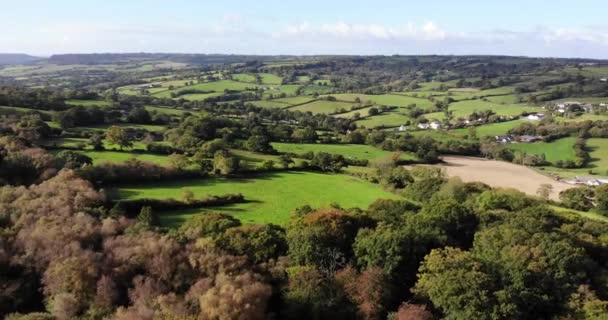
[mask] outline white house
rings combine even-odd
[[[601,78],[600,81],[603,82],[608,82],[608,78]]]
[[[434,130],[437,130],[441,128],[441,123],[436,121],[434,121],[430,123],[430,128]]]
[[[416,126],[420,129],[426,130],[430,128],[430,127],[429,123],[420,123]]]
[[[403,132],[407,131],[407,127],[405,125],[401,125],[398,129],[398,131]]]
[[[605,184],[608,184],[608,179],[597,178],[593,177],[583,176],[578,176],[574,178],[569,180],[565,180],[566,183],[593,186],[597,186]]]
[[[542,119],[544,115],[540,114],[531,114],[526,117],[525,118],[525,119],[533,121],[537,121]]]

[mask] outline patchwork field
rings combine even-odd
[[[212,209],[231,214],[246,223],[273,223],[282,225],[286,223],[296,208],[306,205],[319,208],[328,206],[334,202],[346,208],[357,207],[365,208],[378,198],[393,199],[399,199],[397,195],[384,191],[377,185],[345,175],[330,175],[308,172],[282,172],[284,173],[267,174],[246,179],[211,179],[156,183],[152,185],[134,185],[122,186],[112,192],[120,199],[134,199],[149,198],[160,199],[175,198],[180,199],[184,190],[189,189],[198,197],[204,197],[208,195],[220,195],[230,193],[242,193],[248,202]],[[190,210],[185,212],[161,213],[161,224],[168,226],[176,226],[201,210]]]

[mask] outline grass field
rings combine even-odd
[[[327,114],[334,113],[342,109],[348,110],[352,107],[353,103],[344,102],[338,101],[334,101],[319,100],[300,105],[289,109],[290,111],[294,111],[311,112],[314,114]]]
[[[150,112],[156,112],[160,114],[174,115],[179,116],[187,112],[193,113],[197,113],[200,111],[194,111],[182,109],[169,108],[167,107],[145,106],[145,109],[149,111]]]
[[[553,141],[549,143],[542,142],[532,143],[517,143],[509,144],[508,146],[511,150],[523,152],[530,154],[539,155],[544,154],[547,161],[554,163],[559,160],[565,161],[566,160],[575,160],[575,155],[573,147],[576,141],[576,137],[568,137]]]
[[[488,124],[486,125],[476,126],[477,136],[481,137],[484,136],[493,136],[506,134],[509,130],[523,123],[528,122],[527,120],[514,120],[510,121]],[[451,130],[451,132],[461,134],[468,134],[468,128],[463,128],[465,129],[461,129]]]
[[[98,164],[104,162],[112,162],[117,163],[124,162],[130,159],[134,158],[143,161],[150,162],[161,165],[168,165],[168,158],[167,156],[151,154],[133,153],[126,152],[104,151],[83,151],[79,152],[86,155],[93,160],[93,164]]]
[[[359,98],[361,102],[365,103],[366,101],[370,103],[382,105],[391,106],[405,107],[414,104],[418,107],[423,109],[427,109],[433,107],[433,103],[427,99],[417,98],[412,97],[403,95],[393,94],[374,95],[356,94],[331,94],[339,100],[350,101],[354,102],[356,98]]]
[[[591,139],[587,139],[586,144],[591,159],[586,168],[579,168],[573,169],[549,167],[545,167],[539,168],[545,173],[549,173],[557,175],[563,178],[572,178],[576,176],[587,176],[591,174],[604,177],[608,177],[608,139],[592,138]]]
[[[366,118],[355,122],[359,126],[364,126],[367,128],[374,128],[383,127],[388,128],[393,127],[397,127],[412,119],[410,117],[397,111],[389,111],[375,116]]]
[[[166,126],[156,125],[130,124],[131,123],[116,123],[111,125],[107,124],[91,126],[81,127],[77,127],[69,130],[82,131],[103,131],[107,130],[110,126],[117,126],[125,128],[145,130],[150,131],[154,131],[158,132],[166,130]]]
[[[393,153],[391,152],[382,150],[368,145],[344,144],[305,144],[283,143],[272,143],[272,146],[279,152],[302,154],[310,151],[317,152],[325,152],[333,154],[340,154],[347,158],[374,160],[390,157]],[[408,160],[414,160],[415,156],[405,153],[401,153],[401,159]]]
[[[27,108],[15,107],[0,106],[0,115],[5,114],[14,114],[33,113],[38,112],[38,113],[50,115],[54,114],[54,111],[40,110]]]
[[[110,102],[101,100],[68,100],[67,99],[66,104],[70,105],[85,106],[96,106],[101,107],[110,106],[111,104]]]
[[[242,193],[248,202],[217,208],[213,210],[230,213],[245,223],[273,223],[283,225],[287,222],[296,208],[306,205],[318,208],[326,207],[333,203],[337,203],[345,208],[356,207],[365,208],[378,198],[398,199],[398,196],[383,190],[377,185],[345,175],[330,175],[308,172],[283,172],[262,175],[247,179],[213,179],[160,182],[153,185],[135,185],[123,186],[113,192],[118,198],[127,199],[153,198],[158,199],[175,198],[180,199],[184,189],[190,190],[198,197],[204,197],[208,195],[220,195],[230,193]],[[201,210],[188,210],[186,211],[161,214],[161,224],[169,226],[176,226]]]
[[[493,110],[497,115],[510,116],[516,116],[521,114],[524,112],[537,112],[542,111],[542,108],[529,106],[525,105],[515,104],[504,105],[478,100],[467,100],[453,103],[449,105],[449,110],[453,112],[455,118],[466,118],[474,112],[476,111]]]

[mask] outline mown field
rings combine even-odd
[[[400,112],[401,111],[393,111],[385,112],[375,116],[369,117],[359,120],[356,122],[358,126],[364,126],[367,128],[373,128],[386,127],[384,128],[397,127],[405,123],[408,121],[412,120],[410,117]]]
[[[156,183],[152,185],[146,184],[125,185],[111,191],[120,199],[130,199],[153,198],[155,199],[181,198],[185,189],[190,190],[198,197],[204,197],[208,195],[220,195],[230,193],[242,193],[248,202],[212,209],[231,214],[238,218],[245,223],[272,223],[285,225],[296,208],[306,205],[318,208],[327,207],[332,203],[336,203],[345,208],[356,207],[365,208],[378,198],[391,199],[400,199],[397,195],[382,190],[380,186],[346,175],[331,175],[308,172],[282,172],[255,176],[245,179],[228,179],[216,178]],[[187,211],[161,213],[161,223],[166,226],[176,226],[202,210],[185,210]]]
[[[503,135],[513,128],[518,126],[523,123],[528,122],[527,120],[512,120],[514,121],[509,121],[477,126],[474,127],[477,133],[478,137],[486,136],[490,136]],[[462,129],[451,130],[451,132],[461,134],[467,134],[469,129],[466,128]]]
[[[449,104],[449,110],[452,111],[455,118],[466,118],[474,112],[479,111],[491,110],[498,115],[505,116],[516,116],[526,112],[530,113],[533,112],[538,112],[542,111],[542,108],[518,104],[511,104],[505,105],[482,101],[483,100],[467,100]]]
[[[314,114],[329,114],[338,112],[342,109],[349,110],[355,104],[353,103],[338,101],[334,101],[319,100],[296,106],[288,109],[294,111],[311,112]]]
[[[540,155],[544,154],[547,161],[554,163],[559,160],[563,161],[576,159],[573,147],[576,141],[576,137],[568,137],[553,141],[549,143],[542,142],[530,143],[513,143],[508,145],[508,148],[517,152],[524,152],[527,154],[536,155]]]
[[[403,95],[395,94],[372,95],[358,94],[332,94],[332,96],[339,100],[348,101],[355,101],[358,97],[361,102],[365,103],[365,102],[373,104],[391,106],[405,107],[411,105],[415,105],[420,108],[424,109],[428,109],[432,107],[433,103],[427,99],[417,98],[412,97]]]

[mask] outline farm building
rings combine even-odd
[[[427,130],[429,129],[436,130],[440,129],[442,126],[440,122],[436,121],[431,121],[433,122],[426,123],[422,123],[418,124],[418,128],[420,129]]]
[[[604,184],[608,184],[608,179],[604,179],[586,176],[578,176],[572,179],[566,180],[565,181],[566,183],[579,185],[596,186],[602,185]]]

